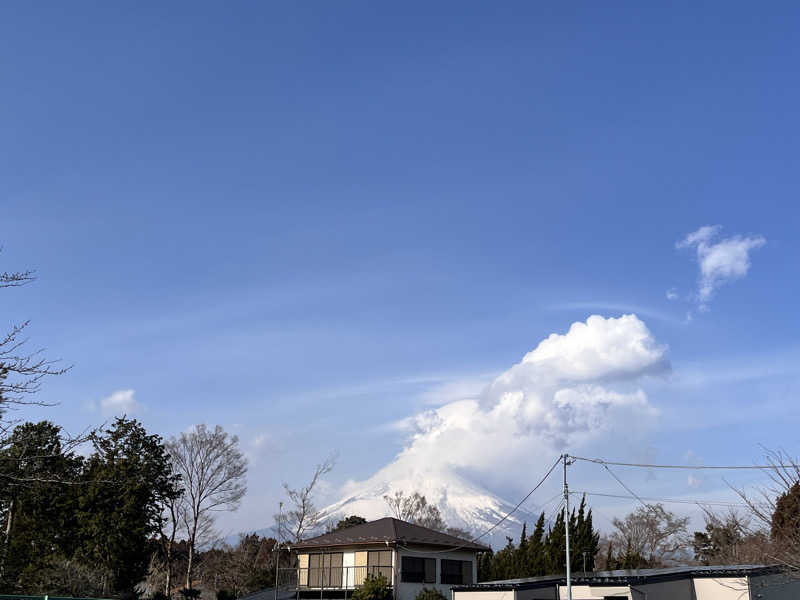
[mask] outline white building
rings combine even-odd
[[[685,567],[598,572],[572,577],[572,600],[609,600],[613,599],[644,600],[800,600],[800,576],[784,574],[777,566],[740,565],[730,566]],[[453,600],[563,600],[568,598],[565,577],[561,575],[491,582],[453,587]]]
[[[423,587],[437,588],[449,598],[452,585],[474,585],[477,577],[476,553],[488,551],[487,547],[430,529],[392,518],[384,518],[299,542],[290,547],[297,558],[296,595],[297,599],[345,599],[370,576],[383,575],[390,585],[397,600],[413,600]]]

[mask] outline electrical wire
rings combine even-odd
[[[603,464],[603,466],[608,472],[626,491],[633,496],[634,496],[646,509],[650,507],[634,492],[611,470],[607,464]]]
[[[788,464],[778,463],[767,465],[691,465],[657,464],[631,463],[611,461],[598,458],[591,458],[568,455],[571,459],[598,464],[607,465],[654,469],[674,469],[697,470],[763,470],[794,469],[799,466],[796,464]]]
[[[530,497],[547,479],[552,473],[558,464],[559,464],[563,458],[559,457],[542,478],[515,507],[504,516],[496,523],[479,536],[473,538],[468,542],[459,546],[445,550],[426,552],[423,554],[434,554],[452,552],[462,548],[469,543],[473,543],[489,534],[519,509],[522,504],[527,501]],[[406,546],[398,544],[398,546],[409,552],[415,552]]]
[[[678,499],[660,498],[646,497],[642,496],[641,499],[651,502],[657,502],[683,504],[715,506],[737,508],[747,508],[748,504],[738,503],[731,503],[715,501],[709,501],[689,499]],[[587,491],[575,491],[569,493],[572,495],[582,495],[624,499],[636,499],[635,496],[597,492]]]

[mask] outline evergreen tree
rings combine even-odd
[[[528,556],[527,561],[529,576],[538,576],[545,575],[547,571],[546,567],[545,534],[544,530],[545,522],[545,515],[542,511],[538,519],[533,533],[528,540],[527,549]]]
[[[78,555],[90,564],[98,566],[105,574],[102,589],[105,596],[113,591],[130,593],[145,576],[152,551],[151,541],[158,532],[162,517],[160,500],[176,492],[177,481],[171,474],[170,461],[162,439],[157,435],[149,435],[138,421],[118,417],[109,429],[93,437],[95,452],[87,461],[86,475],[87,485],[82,486],[78,516],[81,527],[82,546]]]
[[[526,533],[527,523],[524,521],[519,544],[515,551],[514,556],[515,569],[514,578],[529,577],[528,558],[528,542]]]
[[[565,545],[565,539],[566,531],[563,511],[559,511],[554,524],[549,530],[545,542],[545,567],[547,574],[557,574],[565,572],[565,560],[566,556]]]
[[[71,454],[62,452],[61,428],[47,421],[36,423],[26,423],[15,428],[11,436],[9,447],[0,452],[0,468],[4,485],[0,489],[0,509],[5,517],[2,553],[2,584],[5,589],[24,591],[24,582],[46,566],[54,555],[70,555],[75,547],[77,522],[75,516],[77,505],[76,487],[65,484],[79,480],[82,459]]]
[[[571,565],[573,570],[583,572],[584,566],[587,572],[594,571],[595,557],[599,549],[599,533],[595,532],[593,528],[592,515],[591,509],[586,510],[586,499],[584,494],[580,504],[574,528],[571,532]]]

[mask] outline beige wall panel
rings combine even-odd
[[[693,578],[696,600],[738,600],[749,599],[748,583],[746,578],[740,577],[723,577],[719,578]]]
[[[298,582],[300,586],[308,586],[308,575],[309,559],[308,554],[298,554],[298,565],[299,569],[298,578]]]
[[[466,591],[464,592],[452,592],[453,600],[515,600],[515,595],[514,591]]]
[[[604,596],[619,596],[630,599],[631,598],[628,586],[600,586],[572,585],[572,596],[573,600],[603,600]],[[559,586],[560,598],[567,598],[567,586]]]
[[[353,578],[353,584],[356,586],[362,585],[366,577],[368,557],[368,552],[364,551],[354,552],[354,566],[355,566]]]

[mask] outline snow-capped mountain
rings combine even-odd
[[[360,515],[370,520],[390,515],[390,510],[383,497],[401,491],[408,495],[418,492],[426,497],[429,503],[437,505],[449,526],[467,530],[476,535],[482,534],[498,522],[511,511],[516,503],[508,502],[480,485],[472,482],[451,470],[397,473],[397,463],[392,463],[365,481],[346,484],[343,489],[343,498],[324,509],[330,523],[350,515]],[[521,507],[488,535],[480,539],[497,550],[505,545],[507,535],[517,540],[524,520],[531,528],[537,517]]]

